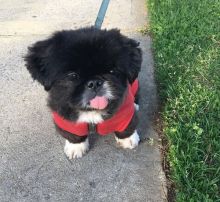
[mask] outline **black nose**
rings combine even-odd
[[[90,80],[89,82],[88,80],[87,87],[90,89],[97,90],[98,88],[102,86],[103,82],[102,80]]]

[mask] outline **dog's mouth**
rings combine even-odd
[[[91,108],[102,110],[105,109],[108,105],[108,99],[104,96],[95,96],[94,98],[89,101],[89,104]]]
[[[114,98],[111,87],[110,86],[107,82],[105,82],[102,87],[97,91],[86,90],[83,95],[82,104],[82,105],[85,109],[98,110],[103,110],[107,108],[111,103],[112,100],[114,100]]]

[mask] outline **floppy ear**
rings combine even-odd
[[[126,57],[127,63],[125,67],[125,70],[129,83],[133,83],[134,80],[138,77],[138,73],[140,72],[142,60],[142,52],[140,48],[139,47],[139,42],[136,41],[132,39],[126,38],[124,38],[123,43],[124,49],[123,47]]]
[[[26,56],[25,55],[26,66],[31,75],[34,80],[36,80],[43,85],[46,91],[50,90],[52,83],[52,78],[50,78],[49,57],[51,53],[52,45],[52,44],[50,39],[46,40],[37,42],[30,47],[28,47],[28,52]]]

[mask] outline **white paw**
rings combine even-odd
[[[83,142],[79,143],[70,143],[67,139],[64,147],[64,151],[67,156],[69,159],[76,158],[81,158],[86,152],[87,151],[89,150],[89,145],[88,138],[85,138],[87,139]]]
[[[135,110],[138,111],[139,111],[139,105],[135,103],[134,104]]]
[[[131,149],[136,148],[134,147],[138,146],[140,139],[138,134],[136,130],[135,130],[133,134],[127,138],[121,139],[119,139],[119,138],[115,136],[115,138],[117,142],[121,147],[127,149],[125,148]]]

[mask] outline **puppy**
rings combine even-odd
[[[50,38],[36,43],[29,47],[27,55],[25,56],[26,66],[33,78],[43,85],[48,94],[48,105],[51,109],[54,122],[61,135],[66,139],[64,150],[69,159],[82,157],[89,148],[88,134],[97,133],[104,135],[114,132],[117,143],[122,147],[132,149],[137,146],[140,140],[136,130],[138,121],[135,106],[138,107],[137,98],[138,83],[137,78],[141,67],[142,55],[139,43],[122,35],[117,29],[107,30],[100,30],[93,27],[83,28],[84,29],[62,31],[54,33]]]

